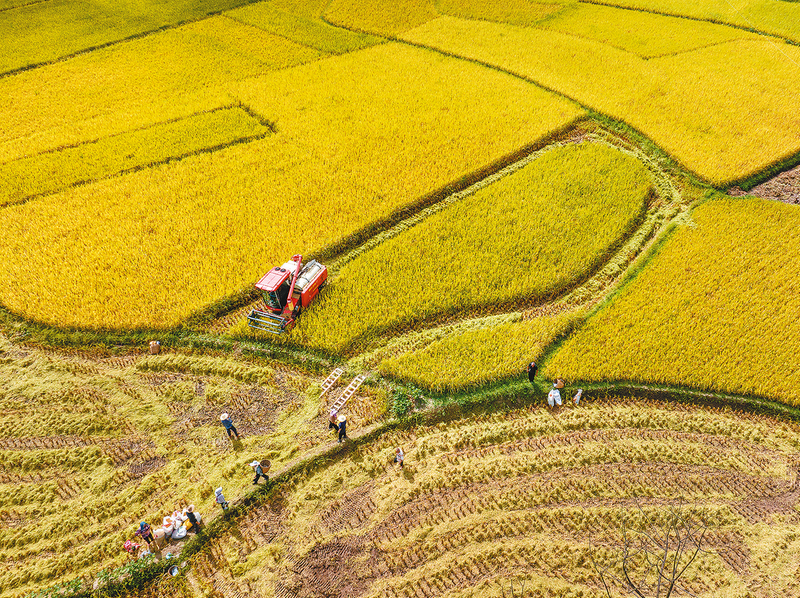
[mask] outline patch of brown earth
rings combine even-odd
[[[738,187],[733,187],[728,190],[728,194],[734,196],[752,195],[766,199],[781,201],[787,203],[800,205],[800,165],[790,170],[786,171],[746,192]]]

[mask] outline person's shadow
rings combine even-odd
[[[232,438],[231,441],[234,452],[241,452],[244,448],[244,447],[240,439]]]
[[[410,469],[406,468],[403,468],[403,474],[404,478],[411,482],[415,481],[414,480],[414,476],[413,473]]]

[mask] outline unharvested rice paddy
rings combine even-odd
[[[310,346],[336,352],[349,349],[354,341],[368,342],[382,333],[419,324],[434,316],[473,311],[521,301],[541,301],[570,287],[608,258],[607,252],[630,232],[644,212],[652,189],[645,167],[629,156],[601,144],[580,144],[554,149],[541,155],[525,167],[426,218],[422,222],[346,264],[313,311],[306,314],[298,326],[297,337]]]
[[[790,0],[748,0],[732,2],[728,0],[606,0],[604,4],[635,8],[640,10],[688,17],[720,23],[728,23],[744,29],[752,29],[787,38],[800,43],[800,5]]]
[[[593,598],[630,596],[620,581],[600,577],[595,562],[617,573],[624,527],[665,520],[672,507],[708,527],[703,552],[680,579],[680,594],[711,598],[800,598],[800,357],[800,213],[797,206],[720,193],[779,187],[785,201],[799,194],[787,172],[800,161],[800,2],[777,0],[199,0],[0,0],[0,541],[0,598],[79,598],[47,587],[81,578],[90,598],[114,596],[102,570],[133,561],[122,550],[140,520],[157,527],[165,515],[193,503],[211,526],[192,544],[171,543],[159,555],[182,550],[179,577],[162,576],[126,598],[449,598],[527,596]],[[251,332],[243,316],[256,304],[251,286],[265,271],[298,253],[329,265],[329,283],[282,340]],[[344,408],[350,441],[336,445],[328,429],[328,410],[358,373],[368,379]],[[566,378],[565,406],[550,411],[541,392],[556,376]],[[272,460],[270,487],[253,493],[251,460]],[[616,396],[635,394],[702,398],[707,407]],[[731,410],[725,404],[783,410],[787,421]],[[219,485],[237,508],[221,518],[212,491]],[[321,382],[335,365],[345,370],[333,389],[321,396]],[[229,412],[243,437],[232,443],[219,420]],[[149,338],[163,340],[164,355],[145,355]],[[530,360],[542,367],[533,385],[523,377]],[[398,445],[406,451],[405,469],[391,460]],[[568,401],[579,385],[586,390],[579,407]]]
[[[800,334],[800,291],[797,274],[800,269],[800,211],[794,206],[758,199],[720,199],[702,204],[692,212],[692,222],[679,226],[650,264],[625,289],[568,340],[547,365],[548,373],[576,380],[610,381],[629,380],[764,396],[797,406],[800,395],[800,362],[796,345]]]
[[[680,36],[693,49],[649,60],[599,41],[574,36],[573,28],[580,34],[586,26],[579,22],[572,28],[567,20],[559,26],[570,33],[447,17],[440,17],[402,35],[406,40],[502,68],[554,90],[636,127],[688,168],[716,186],[724,186],[751,175],[800,151],[800,113],[794,107],[800,104],[800,86],[796,86],[800,48],[742,32],[742,38],[715,45],[718,33],[701,42],[696,25]],[[643,16],[633,11],[618,11],[619,31],[637,30],[624,45],[649,47],[662,36],[661,15]],[[592,30],[592,37],[609,38],[601,26]],[[609,39],[622,40],[622,33],[614,33]],[[648,29],[641,24],[642,19],[651,21]]]
[[[582,111],[565,101],[509,76],[418,49],[391,44],[248,80],[230,91],[263,119],[275,123],[276,133],[260,140],[89,185],[1,210],[0,226],[6,233],[0,241],[0,301],[12,311],[51,325],[103,328],[168,327],[219,298],[242,290],[275,264],[296,253],[307,254],[333,244],[435,190],[517,151],[577,118]],[[470,99],[480,94],[480,106]]]
[[[0,73],[62,58],[86,49],[99,46],[196,18],[240,4],[238,0],[172,0],[168,3],[149,0],[117,0],[113,3],[101,2],[75,2],[68,0],[50,0],[39,2],[28,0],[4,0],[0,5],[0,39],[4,40],[0,53]]]
[[[481,415],[385,434],[373,443],[360,446],[318,470],[281,485],[263,507],[253,509],[234,523],[235,532],[215,541],[194,559],[190,587],[212,588],[227,595],[324,596],[501,596],[501,584],[508,595],[510,581],[525,582],[529,595],[597,598],[604,595],[590,555],[602,560],[621,544],[621,522],[635,520],[637,502],[646,514],[659,518],[669,504],[683,501],[685,512],[708,523],[705,550],[683,580],[683,586],[698,596],[755,597],[798,596],[797,460],[800,436],[797,426],[735,412],[656,403],[614,401],[589,403],[552,414],[541,406],[503,414]],[[396,445],[405,449],[405,469],[391,463]],[[628,595],[612,584],[612,596]]]
[[[383,361],[378,368],[382,374],[414,383],[415,385],[441,393],[456,391],[519,376],[531,361],[536,361],[555,340],[565,335],[580,317],[580,313],[567,312],[558,315],[538,317],[525,321],[518,320],[454,334],[433,342],[422,348]]]

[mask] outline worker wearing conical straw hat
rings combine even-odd
[[[348,440],[346,433],[346,425],[347,423],[346,416],[342,415],[339,415],[337,420],[339,429],[338,438],[338,442],[342,444],[343,440]]]

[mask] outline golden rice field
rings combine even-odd
[[[189,20],[196,19],[242,3],[236,0],[172,0],[165,2],[150,0],[116,0],[112,3],[102,2],[74,2],[67,0],[49,0],[42,2],[31,0],[3,0],[0,4],[0,39],[5,40],[0,50],[0,74],[6,72],[58,59],[91,48],[97,47]]]
[[[270,132],[270,128],[239,107],[234,107],[205,112],[130,132],[118,134],[91,142],[39,154],[0,164],[0,206],[63,190],[71,186],[181,158],[194,154],[262,137]]]
[[[565,375],[568,379],[602,381],[629,380],[767,397],[797,406],[800,395],[800,363],[796,345],[800,334],[800,291],[797,274],[800,269],[800,212],[795,206],[753,198],[745,199],[717,198],[693,209],[691,222],[678,227],[646,268],[566,342],[547,365],[548,375]]]
[[[253,458],[271,459],[276,471],[324,440],[326,431],[315,377],[275,363],[264,364],[226,357],[173,354],[154,356],[135,354],[104,358],[23,348],[0,336],[0,531],[0,594],[5,598],[20,596],[60,581],[93,574],[126,561],[122,547],[142,519],[159,528],[162,517],[191,502],[205,518],[216,514],[213,489],[222,486],[229,501],[251,489],[252,471],[247,465]],[[347,407],[353,430],[369,422],[383,412],[385,400],[365,389]],[[221,412],[229,412],[243,439],[232,445],[218,419]]]
[[[223,16],[214,17],[84,54],[69,60],[0,79],[0,120],[5,124],[0,131],[0,163],[151,126],[231,104],[232,99],[221,86],[229,82],[319,59],[326,54]]]
[[[277,133],[264,139],[71,190],[0,211],[0,225],[6,233],[0,242],[0,300],[9,310],[50,325],[107,328],[169,327],[218,298],[240,291],[273,265],[296,253],[319,251],[445,185],[510,154],[576,119],[582,112],[568,102],[507,75],[395,43],[251,79],[228,89],[263,119],[273,122]],[[470,100],[480,93],[480,105]]]
[[[607,253],[635,227],[644,212],[653,188],[645,168],[635,159],[603,144],[571,144],[543,153],[525,167],[452,204],[345,265],[312,310],[302,316],[294,336],[309,346],[339,353],[352,348],[354,342],[367,343],[384,333],[418,325],[434,316],[469,312],[519,302],[541,302],[576,284],[609,257]]]
[[[416,385],[440,393],[447,393],[519,376],[531,361],[536,361],[555,340],[567,334],[580,319],[581,312],[567,312],[552,316],[543,316],[524,321],[518,316],[513,321],[462,332],[436,340],[424,347],[386,359],[378,365],[381,374],[411,382]]]
[[[605,595],[590,556],[604,563],[621,544],[621,524],[637,521],[637,501],[646,515],[659,520],[668,505],[683,500],[685,513],[708,523],[703,552],[685,575],[680,588],[701,597],[760,598],[800,595],[797,466],[800,431],[797,425],[731,411],[672,404],[620,401],[591,401],[578,408],[564,408],[554,413],[538,406],[517,411],[469,417],[387,433],[277,487],[269,501],[236,519],[229,534],[214,540],[193,559],[188,585],[171,595],[191,596],[213,591],[228,596],[310,596],[429,597],[509,596],[509,582],[526,583],[527,596],[600,598]],[[402,470],[391,462],[395,447],[402,446],[407,459]],[[612,597],[630,595],[611,583]]]
[[[726,23],[747,29],[753,29],[792,40],[800,43],[800,5],[790,0],[741,0],[734,2],[726,0],[607,0],[604,4],[635,8],[641,10],[688,17],[721,23]]]
[[[727,27],[695,24],[682,28],[674,18],[621,10],[606,14],[600,26],[587,27],[586,22],[600,10],[610,10],[583,6],[547,20],[549,29],[523,27],[443,16],[404,33],[402,39],[498,67],[519,75],[627,123],[641,131],[686,167],[716,186],[728,186],[800,151],[800,113],[793,108],[800,103],[800,88],[795,83],[800,62],[800,48]],[[635,55],[645,46],[656,53],[684,46],[688,49],[650,59]],[[661,42],[665,20],[679,39]]]

